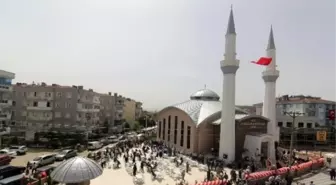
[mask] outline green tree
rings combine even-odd
[[[135,131],[141,130],[140,129],[144,126],[140,125],[140,123],[138,121],[134,121],[133,123],[132,121],[132,128],[131,129]]]

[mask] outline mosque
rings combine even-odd
[[[231,8],[226,35],[224,60],[220,61],[220,67],[223,74],[223,89],[221,102],[219,95],[209,89],[202,89],[191,95],[189,100],[170,106],[166,107],[159,112],[157,118],[158,123],[157,132],[157,140],[161,141],[170,147],[187,154],[213,154],[223,159],[228,162],[232,162],[238,160],[247,155],[251,157],[262,155],[269,158],[274,162],[276,143],[279,139],[279,131],[275,119],[275,95],[276,81],[279,76],[279,72],[276,68],[275,51],[275,47],[272,27],[270,33],[266,53],[267,57],[272,57],[272,63],[264,69],[266,70],[262,73],[262,78],[265,83],[265,91],[263,116],[252,115],[235,106],[235,82],[236,72],[239,67],[239,60],[236,59],[236,35],[233,11]]]

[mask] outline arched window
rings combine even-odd
[[[175,116],[174,125],[174,144],[177,144],[177,137],[178,123],[178,116]]]
[[[171,131],[170,133],[171,129],[171,117],[169,114],[168,119],[168,142],[170,142],[170,137]]]
[[[181,121],[181,135],[180,142],[180,146],[183,147],[184,141],[184,121]]]
[[[165,140],[165,133],[166,123],[166,119],[164,117],[163,122],[163,138],[161,139]]]

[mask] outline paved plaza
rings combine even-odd
[[[305,183],[306,185],[310,184],[311,181],[313,181],[315,185],[336,185],[336,181],[334,181],[330,180],[329,172],[330,171],[326,170],[324,171],[323,171],[319,173],[305,179],[301,180],[298,181],[301,183]]]
[[[95,179],[91,181],[91,185],[97,185],[108,184],[112,182],[117,184],[128,185],[134,185],[133,178],[135,178],[128,173],[127,173],[124,161],[120,157],[121,164],[121,168],[117,169],[113,169],[105,168],[102,175]],[[149,185],[167,184],[172,185],[176,184],[176,180],[175,182],[172,177],[166,174],[168,173],[162,174],[164,178],[161,182],[160,182],[156,180],[152,180],[152,175],[145,170],[144,174],[140,172],[136,173],[141,176],[143,174],[144,184]],[[191,172],[187,173],[186,172],[185,179],[188,183],[189,184],[195,184],[195,181],[202,182],[206,176],[206,172],[198,170],[200,169],[196,167],[191,167]],[[229,175],[229,172],[227,168],[226,171]],[[171,166],[175,165],[172,162]],[[140,169],[138,166],[138,172],[139,170]]]

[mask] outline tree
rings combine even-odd
[[[132,121],[132,128],[131,129],[135,131],[141,130],[140,129],[144,126],[140,125],[140,123],[138,121],[134,121],[133,123]]]
[[[124,122],[124,126],[122,126],[126,129],[131,129],[131,127],[129,123],[128,122]]]

